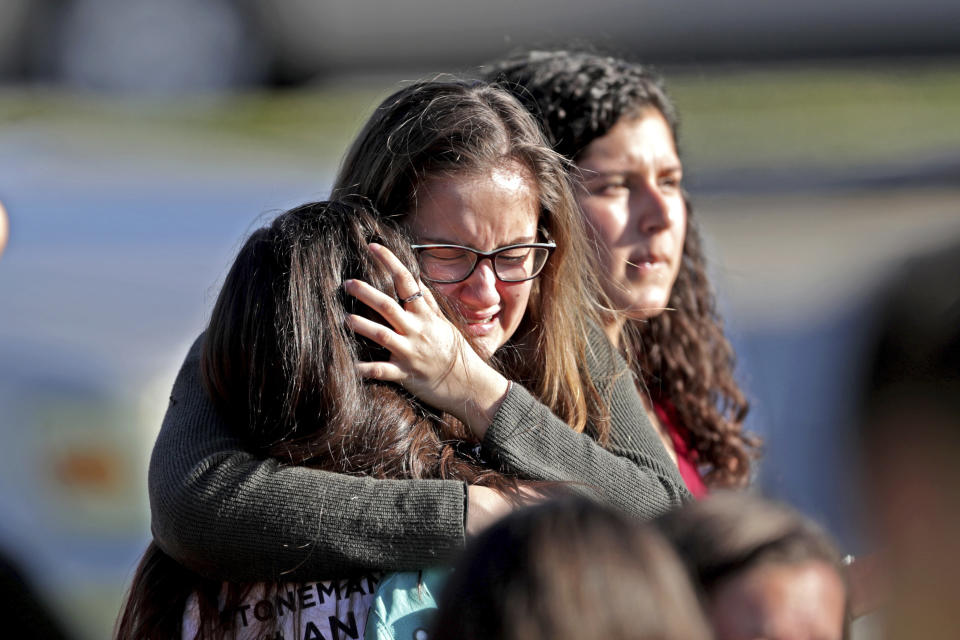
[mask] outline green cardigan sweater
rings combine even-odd
[[[172,558],[207,577],[230,581],[293,580],[348,574],[366,569],[399,570],[449,563],[465,542],[466,485],[452,480],[376,480],[286,465],[248,453],[215,409],[200,380],[201,336],[192,346],[174,384],[168,408],[148,468],[153,540]],[[599,329],[592,331],[589,342],[589,366],[594,379],[610,402],[611,438],[607,449],[588,436],[574,432],[520,385],[512,384],[484,438],[483,448],[506,471],[528,479],[574,483],[575,487],[643,519],[653,518],[691,498],[646,415],[633,375]]]

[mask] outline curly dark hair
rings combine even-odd
[[[628,329],[635,337],[630,355],[635,370],[649,391],[654,402],[669,411],[689,434],[689,443],[697,453],[708,485],[715,487],[736,487],[748,484],[752,461],[759,453],[760,440],[741,428],[750,405],[733,376],[735,356],[724,330],[707,277],[703,247],[686,193],[687,226],[682,263],[667,306],[672,310],[643,321],[630,321]],[[540,121],[546,137],[558,152],[575,163],[592,140],[604,136],[621,118],[637,116],[653,108],[667,121],[677,149],[678,114],[659,77],[644,66],[619,59],[585,52],[531,51],[503,60],[485,70],[486,79],[513,93]]]

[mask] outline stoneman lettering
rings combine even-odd
[[[296,598],[293,591],[286,591],[286,599],[284,599],[282,594],[277,593],[276,598],[276,608],[278,616],[283,616],[285,612],[284,607],[288,608],[291,612],[296,611]]]
[[[373,572],[339,580],[313,583],[259,583],[241,591],[242,600],[236,603],[228,585],[223,585],[220,596],[221,608],[216,636],[249,638],[257,640],[361,640],[364,636],[365,623],[378,583],[382,582],[382,574]],[[198,634],[200,595],[194,593],[186,603],[182,629],[184,638],[191,638]]]
[[[349,638],[356,639],[360,637],[355,615],[352,611],[348,611],[347,616],[348,624],[345,624],[335,616],[328,616],[331,631],[333,636],[333,640],[341,640],[340,630],[346,632]]]
[[[361,595],[365,595],[363,588],[359,579],[351,579],[346,582],[345,592],[337,598],[348,598],[351,594],[356,593],[360,593]]]
[[[302,586],[297,591],[299,598],[300,608],[303,609],[315,606],[317,604],[313,599],[314,596],[312,592],[311,586]]]
[[[336,600],[341,599],[340,588],[337,580],[331,580],[328,585],[324,585],[324,583],[316,583],[314,586],[316,587],[319,597],[319,601],[321,604],[325,602],[325,596],[334,596]]]
[[[274,617],[274,611],[273,604],[268,600],[264,599],[257,602],[254,607],[254,616],[257,620],[262,622],[270,619]]]
[[[327,640],[322,634],[315,624],[311,621],[308,621],[306,625],[303,640]]]
[[[311,583],[265,584],[245,592],[240,603],[220,610],[220,629],[246,637],[250,634],[258,640],[298,640],[302,639],[339,640],[359,640],[363,637],[365,620],[372,598],[383,576],[377,571],[335,580]],[[185,629],[194,629],[187,634],[192,637],[196,629],[188,625]]]

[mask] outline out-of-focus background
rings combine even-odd
[[[245,234],[266,217],[296,203],[326,196],[341,153],[375,103],[405,80],[466,70],[523,47],[583,46],[654,63],[665,76],[682,115],[682,142],[689,187],[710,251],[711,269],[725,318],[739,355],[739,376],[754,404],[748,425],[767,441],[756,484],[767,494],[786,500],[821,521],[853,553],[871,548],[856,477],[857,456],[850,429],[873,287],[910,253],[960,236],[960,5],[951,0],[768,2],[764,0],[597,0],[593,2],[392,0],[0,0],[0,199],[10,215],[10,243],[0,265],[0,550],[13,559],[73,638],[107,638],[125,586],[149,537],[145,469],[177,366],[204,323],[226,269]]]

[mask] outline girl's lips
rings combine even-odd
[[[648,253],[632,255],[626,262],[628,266],[642,271],[646,271],[659,268],[664,268],[669,266],[669,261],[660,255]]]
[[[459,311],[461,317],[467,324],[488,323],[500,313],[500,308],[491,308],[486,310],[466,312],[462,308]]]
[[[627,262],[633,266],[663,264],[667,264],[668,262],[667,258],[661,255],[654,253],[644,253],[642,254],[637,254],[631,255]]]
[[[489,334],[495,328],[499,314],[499,310],[491,315],[468,317],[463,318],[465,325],[464,330],[471,335],[476,336],[481,336]]]
[[[648,254],[646,255],[632,258],[626,261],[627,267],[626,266],[625,276],[632,281],[645,281],[660,280],[668,275],[670,271],[669,262],[660,258]]]

